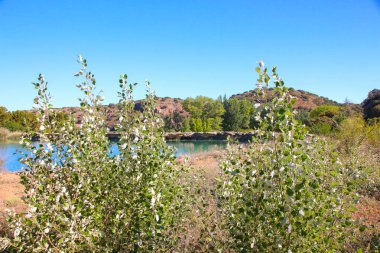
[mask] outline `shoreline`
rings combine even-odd
[[[165,133],[165,140],[169,141],[194,140],[226,140],[230,139],[241,142],[249,142],[255,134],[255,132],[246,132],[224,131],[218,131],[220,132],[214,131],[216,132],[169,132]],[[119,141],[121,134],[116,132],[108,132],[107,137],[112,141]],[[39,141],[39,136],[34,136],[31,141]]]

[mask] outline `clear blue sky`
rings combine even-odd
[[[99,86],[108,103],[117,102],[118,76],[127,72],[131,81],[142,83],[148,78],[159,96],[168,96],[185,98],[189,96],[204,95],[215,98],[219,95],[240,93],[254,88],[256,77],[254,69],[257,61],[264,60],[268,66],[276,65],[287,85],[305,90],[343,102],[346,97],[354,102],[360,103],[371,89],[380,87],[380,0],[274,0],[270,1],[242,0],[168,0],[100,1],[62,0],[58,1],[0,0],[0,104],[11,110],[31,108],[35,92],[31,84],[41,71],[49,82],[56,107],[78,105],[77,98],[80,94],[74,86],[79,80],[73,76],[77,69],[76,56],[81,53],[89,62],[89,67],[97,77]],[[142,88],[137,94],[137,98],[141,98],[144,92]]]

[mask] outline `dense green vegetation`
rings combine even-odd
[[[195,98],[188,98],[184,100],[183,105],[184,109],[189,112],[191,116],[187,119],[185,119],[189,121],[190,130],[192,131],[199,132],[218,131],[222,130],[222,117],[224,113],[223,103],[219,100],[214,100],[210,98],[203,96],[199,96]]]
[[[187,98],[184,102],[184,109],[191,115],[187,116],[180,115],[176,110],[172,115],[164,117],[165,127],[165,131],[193,131],[197,132],[218,131],[251,131],[257,129],[259,120],[257,119],[265,117],[265,111],[261,111],[260,115],[257,115],[257,107],[259,103],[243,98],[222,98],[214,99],[202,96],[194,98]],[[352,108],[349,103],[339,105],[319,105],[310,110],[304,109],[297,109],[295,118],[307,127],[311,133],[322,135],[331,135],[339,132],[340,125],[345,119],[355,117],[366,118],[366,124],[370,124],[371,120],[369,116],[361,111],[359,107]],[[267,104],[267,98],[262,98],[263,104]],[[275,99],[273,94],[277,94],[270,88],[271,94]]]
[[[1,127],[5,128],[11,131],[25,131],[29,129],[27,128],[36,129],[37,125],[37,122],[35,114],[31,112],[27,111],[16,111],[10,112],[4,107],[0,107],[0,127]]]
[[[219,185],[220,208],[225,218],[224,225],[231,235],[232,239],[228,248],[237,250],[245,249],[257,252],[299,252],[307,249],[311,252],[326,252],[332,249],[341,249],[346,241],[351,239],[346,230],[352,223],[349,214],[350,208],[353,204],[355,199],[352,194],[357,168],[353,167],[348,171],[338,162],[338,158],[330,154],[331,148],[318,139],[308,140],[307,131],[294,117],[292,106],[296,101],[289,96],[288,90],[278,76],[275,67],[270,77],[262,62],[258,71],[260,75],[258,84],[263,87],[268,87],[272,78],[279,96],[263,106],[259,106],[258,111],[265,110],[265,116],[260,119],[257,138],[246,148],[230,149],[222,166],[223,170],[223,175]]]
[[[41,138],[41,145],[33,145],[31,141],[32,134],[23,137],[22,141],[25,149],[30,152],[23,154],[22,162],[29,168],[22,174],[22,182],[26,190],[25,201],[28,206],[28,212],[10,216],[10,228],[13,232],[9,242],[12,249],[23,252],[167,252],[172,250],[177,240],[177,232],[182,229],[181,223],[185,221],[187,209],[186,185],[183,181],[186,177],[186,172],[176,165],[173,149],[167,146],[163,137],[162,121],[155,111],[153,94],[149,90],[149,83],[147,83],[147,93],[143,112],[134,114],[134,103],[132,97],[133,85],[128,83],[126,75],[121,76],[119,97],[121,107],[118,128],[123,134],[118,144],[119,154],[109,154],[110,143],[106,136],[107,130],[102,112],[98,106],[102,98],[93,94],[96,86],[95,76],[86,70],[87,62],[80,57],[81,68],[78,75],[85,77],[79,88],[83,91],[84,96],[81,100],[81,110],[84,114],[82,128],[75,128],[72,120],[68,120],[62,125],[54,119],[49,119],[52,111],[49,107],[51,101],[43,75],[39,76],[38,82],[34,83],[39,95],[35,100],[35,104],[38,109],[37,118],[40,125],[38,132]],[[64,131],[64,135],[53,135],[59,131]]]
[[[238,98],[222,98],[214,99],[203,96],[185,99],[182,104],[186,114],[175,111],[169,115],[163,116],[164,126],[165,131],[170,132],[186,132],[190,131],[197,132],[224,131],[251,131],[257,129],[258,125],[258,117],[261,118],[265,117],[265,111],[262,111],[260,115],[257,115],[257,104],[254,99]],[[374,105],[370,111],[372,114],[365,113],[370,110],[364,107],[364,113],[359,110],[357,106],[355,111],[348,104],[338,105],[320,105],[310,110],[302,109],[298,109],[295,118],[303,124],[313,133],[323,135],[329,135],[339,131],[339,125],[346,119],[352,117],[360,117],[365,118],[367,123],[371,121],[376,110],[376,94],[373,90],[370,95],[375,98],[366,104]],[[6,133],[6,130],[13,132],[17,131],[24,132],[29,129],[34,130],[38,128],[39,124],[36,119],[36,113],[32,111],[16,111],[10,112],[4,107],[0,107],[0,128],[4,128],[2,132]],[[68,114],[54,110],[50,118],[62,124],[69,118]],[[268,103],[268,97],[262,99],[262,104]],[[269,89],[272,97],[276,97],[273,89]]]
[[[23,111],[19,110],[15,111],[9,111],[4,107],[0,107],[0,127],[7,129],[12,132],[18,131],[23,132],[30,130],[35,130],[39,127],[39,123],[37,119],[36,113],[31,111]],[[62,124],[68,119],[68,115],[62,112],[55,111],[49,116],[49,120],[53,120],[61,124]]]
[[[252,103],[246,100],[240,100],[233,98],[228,99],[224,98],[223,103],[225,111],[223,118],[223,129],[227,131],[236,131],[250,129],[252,125],[251,124],[251,119],[254,111],[255,111]]]
[[[120,111],[117,128],[123,134],[118,146],[120,154],[110,153],[103,111],[98,108],[102,98],[93,94],[96,84],[93,73],[86,71],[87,62],[80,57],[81,69],[77,74],[85,79],[79,87],[85,94],[81,102],[81,111],[84,115],[82,129],[74,127],[73,120],[65,120],[63,124],[50,117],[50,100],[43,74],[35,85],[39,94],[35,101],[39,126],[37,132],[41,137],[41,144],[33,145],[31,141],[32,131],[22,139],[26,152],[21,159],[28,169],[21,176],[26,192],[24,200],[28,208],[27,213],[9,214],[9,232],[0,240],[8,251],[27,252],[361,252],[378,250],[380,246],[378,231],[351,216],[360,195],[375,191],[380,184],[378,164],[370,159],[373,149],[366,145],[366,155],[362,157],[360,148],[364,142],[378,146],[379,122],[366,123],[361,117],[335,118],[342,109],[333,107],[321,107],[310,113],[310,121],[333,119],[337,129],[334,133],[335,141],[309,134],[307,127],[298,120],[292,107],[295,101],[274,67],[270,76],[262,61],[257,69],[259,74],[258,85],[263,88],[273,85],[279,96],[268,102],[254,105],[234,100],[214,100],[203,97],[187,100],[186,107],[193,112],[190,120],[199,121],[199,129],[203,130],[224,125],[232,129],[245,129],[254,115],[257,136],[248,145],[236,145],[230,141],[226,154],[220,159],[220,173],[211,184],[202,187],[205,178],[196,173],[191,174],[175,158],[173,150],[164,144],[164,121],[155,112],[155,101],[147,82],[147,95],[141,112],[134,112],[133,85],[128,83],[126,74],[120,77]],[[180,245],[196,225],[200,226],[195,245]],[[233,112],[243,116],[233,121],[228,120],[236,116]],[[58,131],[65,131],[64,135],[51,135]],[[219,124],[207,122],[209,117]]]

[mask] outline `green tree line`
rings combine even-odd
[[[247,131],[256,129],[258,126],[257,109],[254,102],[244,99],[221,97],[214,99],[204,96],[198,96],[194,98],[188,98],[183,101],[183,109],[188,112],[188,115],[183,115],[176,111],[169,115],[163,117],[165,131],[187,132],[189,131],[198,132],[223,131]],[[346,119],[352,117],[363,117],[362,112],[353,110],[347,103],[341,106],[335,105],[321,105],[309,110],[301,109],[297,110],[296,119],[305,125],[312,133],[326,135],[336,133],[339,129],[340,124]],[[39,127],[35,113],[31,111],[9,111],[4,107],[0,107],[0,127],[5,128],[12,132],[17,131],[25,132],[29,129],[35,129]],[[55,120],[62,123],[68,118],[68,114],[61,112],[55,111],[54,116]],[[263,111],[261,117],[265,116]]]
[[[220,97],[216,99],[203,96],[198,96],[195,98],[188,98],[184,100],[183,107],[191,116],[182,116],[176,111],[170,115],[164,117],[165,127],[165,131],[192,131],[197,132],[222,131],[240,131],[254,128],[255,124],[254,118],[253,116],[255,111],[254,104],[247,100],[239,100],[235,98],[231,98],[229,99]]]
[[[0,127],[5,128],[13,132],[18,131],[24,132],[28,130],[36,130],[39,126],[35,112],[23,110],[12,111],[8,111],[6,107],[0,106]],[[54,114],[50,117],[61,124],[68,119],[68,115],[62,112],[54,112]]]

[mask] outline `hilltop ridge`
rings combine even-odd
[[[293,89],[291,87],[289,90],[291,95],[297,99],[297,100],[294,106],[295,109],[300,109],[311,110],[316,107],[320,105],[341,105],[337,102],[332,100],[325,97],[314,94],[306,91]],[[265,102],[269,101],[275,97],[275,94],[272,88],[265,90],[266,99],[263,100],[258,94],[256,90],[247,91],[243,93],[232,95],[231,98],[242,99],[246,99],[250,101],[259,102]]]

